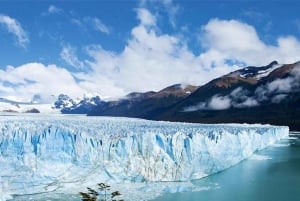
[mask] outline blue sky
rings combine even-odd
[[[103,98],[119,97],[133,91],[159,90],[169,85],[177,83],[201,85],[214,78],[247,65],[264,65],[276,59],[281,63],[291,63],[300,60],[300,21],[299,12],[300,2],[294,1],[239,1],[165,0],[142,0],[56,1],[6,1],[0,0],[0,96],[16,100],[29,101],[38,95],[44,103],[60,93],[65,93],[75,97],[81,96],[85,93],[93,93],[98,94]]]

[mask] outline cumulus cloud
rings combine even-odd
[[[73,47],[69,45],[67,45],[63,47],[61,53],[60,52],[60,57],[69,65],[73,67],[78,70],[79,69],[83,69],[85,66],[84,62],[80,61],[77,56],[76,53],[76,49]]]
[[[20,23],[15,19],[5,15],[0,14],[0,25],[2,25],[6,28],[8,32],[12,33],[16,38],[17,40],[17,44],[22,47],[24,48],[29,42],[29,38],[26,32],[25,31],[22,27]]]
[[[224,57],[218,58],[221,59],[226,58],[244,62],[249,65],[264,65],[268,61],[278,60],[282,63],[292,63],[300,59],[297,53],[300,49],[300,43],[295,37],[291,36],[284,36],[277,38],[277,45],[268,45],[263,42],[259,37],[254,27],[250,25],[237,20],[231,20],[211,19],[207,24],[202,27],[202,37],[201,41],[203,46],[207,48],[208,51],[213,51],[221,54]]]
[[[156,23],[156,17],[150,13],[147,9],[142,8],[138,8],[140,9],[137,9],[137,16],[140,21],[142,25],[155,25]]]
[[[211,58],[215,55],[208,53],[198,57],[189,50],[184,40],[175,36],[161,33],[156,24],[156,17],[145,9],[137,9],[137,16],[140,21],[138,25],[131,30],[131,38],[128,40],[123,52],[118,53],[105,50],[99,45],[87,47],[87,54],[94,59],[89,62],[91,69],[90,73],[79,73],[74,75],[79,79],[81,84],[90,86],[94,89],[102,92],[104,96],[111,96],[117,94],[121,96],[133,91],[138,91],[159,90],[175,83],[188,83],[196,85],[202,84],[231,70],[236,69],[220,61],[214,69],[210,65],[215,61]]]
[[[82,95],[86,90],[79,87],[72,75],[65,69],[59,67],[55,65],[50,65],[46,66],[40,63],[29,63],[24,65],[16,67],[9,66],[4,70],[0,70],[0,97],[4,97],[13,100],[18,101],[22,101],[26,102],[30,101],[35,97],[39,96],[42,102],[48,102],[53,99],[51,95],[57,95],[61,93],[65,93],[69,94],[73,97],[78,97]]]
[[[254,27],[245,23],[235,20],[228,20],[212,19],[207,24],[202,27],[202,44],[206,47],[205,51],[196,56],[187,46],[186,41],[176,35],[165,34],[160,31],[157,25],[157,17],[144,7],[136,10],[140,23],[131,29],[131,36],[128,40],[123,51],[119,53],[105,50],[99,45],[91,46],[87,48],[87,53],[93,59],[88,62],[91,68],[90,73],[79,73],[74,75],[81,81],[80,83],[102,92],[104,96],[110,96],[117,95],[121,96],[133,91],[140,91],[140,92],[152,90],[156,91],[169,85],[176,83],[188,83],[196,85],[202,85],[214,78],[218,77],[238,68],[235,64],[254,65],[264,65],[268,62],[275,59],[286,62],[294,61],[300,58],[297,53],[300,46],[299,41],[292,37],[282,37],[278,39],[278,46],[270,46],[265,44],[258,36]],[[244,99],[245,103],[239,105],[242,107],[256,104],[256,102],[250,99]]]

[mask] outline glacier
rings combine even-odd
[[[213,125],[156,121],[129,118],[95,117],[89,117],[73,115],[39,115],[2,115],[0,119],[0,200],[8,200],[14,196],[25,195],[47,192],[78,192],[79,187],[95,184],[101,182],[116,183],[139,183],[185,181],[197,179],[216,173],[230,167],[251,156],[255,151],[263,149],[279,140],[288,136],[289,128],[284,126],[237,124],[219,124]]]

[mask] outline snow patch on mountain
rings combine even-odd
[[[94,107],[98,106],[103,103],[99,95],[95,94],[84,94],[83,98],[82,99],[78,98],[74,100],[67,95],[63,94],[60,94],[57,99],[54,103],[54,107],[57,109],[61,109],[59,110],[63,113],[72,114],[86,114],[91,111]]]

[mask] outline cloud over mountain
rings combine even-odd
[[[53,100],[52,95],[57,95],[61,93],[67,93],[74,97],[79,96],[84,93],[84,90],[79,87],[76,82],[72,75],[65,69],[54,65],[50,65],[46,66],[40,63],[29,63],[24,65],[16,67],[9,66],[4,70],[0,70],[0,93],[1,97],[5,97],[17,101],[31,101],[35,96],[40,96],[41,102],[48,102]]]

